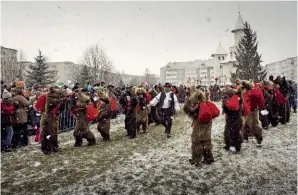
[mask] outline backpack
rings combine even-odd
[[[228,101],[225,106],[230,110],[233,111],[238,111],[240,109],[239,102],[239,97],[237,95],[233,95]]]
[[[199,113],[198,118],[199,122],[202,122],[203,123],[211,121],[213,118],[211,109],[208,105],[207,103],[200,103]]]

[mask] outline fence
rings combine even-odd
[[[63,132],[64,131],[68,131],[72,129],[74,129],[75,125],[75,119],[72,113],[69,108],[69,104],[67,103],[64,108],[64,110],[60,113],[59,122],[59,130]]]
[[[74,129],[75,125],[75,119],[71,111],[71,109],[69,109],[69,105],[68,102],[65,106],[64,110],[60,113],[59,122],[59,130],[62,132],[69,131],[73,129]],[[118,115],[123,112],[123,111],[118,102],[117,104],[117,115]],[[96,121],[91,122],[94,123],[96,123]]]

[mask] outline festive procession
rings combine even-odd
[[[296,19],[297,11],[295,2],[30,2],[3,2],[1,60],[1,194],[47,194],[62,195],[69,194],[172,195],[225,194],[250,195],[297,195],[297,70]]]
[[[117,94],[112,85],[105,86],[104,82],[86,87],[80,87],[79,83],[72,89],[66,89],[55,86],[44,88],[36,83],[29,92],[25,90],[24,82],[19,81],[8,87],[2,81],[1,94],[1,122],[3,131],[1,138],[1,148],[3,152],[9,152],[13,149],[28,145],[30,136],[35,136],[35,142],[41,143],[41,149],[44,154],[51,154],[59,151],[58,137],[59,111],[69,109],[75,118],[75,125],[73,134],[75,141],[74,147],[82,146],[84,139],[89,147],[96,144],[96,139],[94,135],[89,129],[91,123],[97,123],[97,130],[101,134],[103,141],[110,141],[110,135],[111,117],[117,117],[118,108],[117,104],[121,106],[121,111],[125,116],[125,128],[128,138],[132,139],[137,137],[137,133],[146,133],[149,124],[164,125],[166,137],[170,138],[171,134],[173,115],[181,109],[193,120],[192,125],[193,131],[192,136],[192,157],[189,161],[193,164],[198,165],[202,162],[209,164],[213,163],[211,134],[212,128],[212,120],[220,115],[221,111],[214,102],[215,97],[211,98],[211,94],[220,93],[222,104],[222,112],[225,116],[224,141],[225,145],[223,149],[240,152],[242,141],[248,141],[248,137],[253,136],[260,145],[263,139],[262,131],[268,129],[270,124],[274,127],[285,124],[290,122],[291,110],[296,114],[297,100],[297,84],[280,77],[274,78],[270,75],[269,80],[264,80],[260,82],[236,80],[234,85],[227,85],[219,92],[198,86],[186,87],[182,85],[178,88],[168,83],[153,86],[148,86],[146,82],[142,82],[139,86],[122,87],[121,94]],[[27,126],[28,122],[32,125],[34,135],[30,135]]]

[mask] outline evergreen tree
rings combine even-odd
[[[261,56],[257,51],[258,45],[256,32],[253,32],[250,27],[250,25],[246,22],[244,25],[244,37],[242,37],[237,47],[236,56],[237,62],[233,63],[236,68],[236,72],[235,73],[231,73],[231,81],[234,83],[235,79],[248,80],[250,79],[254,81],[260,81],[264,79],[265,79],[267,73],[265,69],[259,64],[263,61],[261,61]]]
[[[25,72],[27,72],[27,80],[26,84],[29,86],[33,86],[33,84],[38,83],[38,84],[43,86],[52,84],[54,83],[56,79],[57,71],[55,70],[50,70],[50,66],[46,63],[46,60],[44,56],[42,56],[42,52],[40,50],[38,51],[38,55],[35,59],[35,63],[29,65],[29,70]]]
[[[93,76],[91,72],[91,68],[86,65],[83,65],[80,71],[80,73],[78,77],[78,82],[82,84],[83,85],[88,83],[89,82],[91,83],[93,81],[92,76]]]

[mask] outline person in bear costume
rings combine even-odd
[[[150,112],[148,118],[148,127],[151,123],[155,122],[157,126],[158,125],[160,124],[160,119],[157,111],[158,105],[158,104],[155,106],[151,106],[150,108]],[[158,94],[156,90],[154,89],[150,89],[148,93],[150,94],[152,100],[153,99],[158,95]]]
[[[241,148],[241,145],[243,141],[242,131],[243,125],[242,117],[243,113],[243,100],[240,87],[237,91],[231,88],[225,90],[225,94],[226,98],[223,102],[223,103],[222,107],[225,114],[225,120],[224,139],[225,145],[223,148],[226,150],[230,150],[233,152],[240,152]],[[232,97],[236,97],[238,100],[237,105],[238,109],[230,109],[227,104],[231,99]]]
[[[282,79],[279,75],[274,81],[275,86],[274,93],[278,107],[279,122],[284,125],[285,124],[289,121],[289,115],[287,103],[289,101],[286,99],[288,94],[288,86],[285,80],[285,78]]]
[[[138,103],[137,107],[136,108],[136,112],[137,130],[138,134],[140,131],[140,126],[142,126],[143,133],[147,133],[146,132],[148,128],[148,113],[147,103],[145,95],[146,95],[146,91],[145,88],[142,87],[136,88],[135,92]]]
[[[73,134],[75,139],[75,142],[74,147],[77,147],[82,146],[83,140],[83,138],[87,140],[88,142],[88,146],[94,145],[96,144],[96,140],[94,135],[89,129],[89,121],[87,120],[87,116],[86,112],[87,108],[91,101],[89,97],[81,92],[76,93],[78,94],[72,94],[71,99],[72,111],[76,119],[76,122]]]
[[[274,87],[275,87],[274,83],[270,80],[264,80],[263,82],[263,86],[262,86],[264,94],[265,102],[265,107],[268,112],[269,112],[267,116],[268,122],[270,126],[270,124],[274,127],[276,127],[277,126],[279,122],[278,115],[278,107],[275,95],[274,94]],[[263,125],[262,117],[260,117],[261,123],[262,121],[262,127]]]
[[[193,130],[192,132],[191,139],[192,145],[191,143],[192,157],[189,161],[190,163],[196,165],[194,166],[199,166],[202,162],[202,158],[204,158],[202,163],[210,164],[214,162],[212,151],[211,137],[212,119],[211,121],[202,123],[198,119],[199,114],[200,110],[200,103],[204,103],[206,102],[206,98],[205,93],[198,89],[193,91],[191,95],[186,101],[183,108],[184,112],[193,120],[192,125]]]
[[[110,108],[111,110],[109,99],[105,93],[101,90],[100,89],[97,93],[99,100],[99,114],[97,118],[97,123],[98,121],[97,128],[101,135],[103,139],[103,141],[110,141],[110,127],[111,115]]]
[[[130,139],[132,139],[136,138],[136,126],[137,128],[136,121],[136,107],[138,103],[134,93],[135,88],[133,87],[129,87],[125,93],[125,94],[122,95],[119,101],[119,102],[122,107],[124,111],[123,112],[125,115],[125,128],[127,131],[127,137],[128,135]]]
[[[247,99],[250,109],[250,113],[246,118],[245,125],[243,126],[247,125],[248,126],[251,133],[256,139],[258,144],[262,144],[261,143],[263,139],[262,134],[262,128],[259,119],[259,110],[260,110],[264,108],[264,96],[262,91],[258,86],[254,86],[251,82],[247,81],[243,81],[242,84],[243,87],[246,91],[244,95],[245,97],[246,95]],[[243,131],[244,139],[248,140],[247,138],[247,131],[246,133],[247,128],[244,128]]]
[[[65,90],[59,89],[55,89],[55,87],[50,87],[48,93],[46,94],[41,95],[34,106],[34,108],[38,111],[42,113],[41,120],[40,119],[41,132],[40,136],[41,142],[41,149],[44,154],[49,154],[52,152],[57,152],[59,151],[58,140],[58,134],[59,116],[60,110],[62,110],[64,105],[67,100],[67,94]]]

